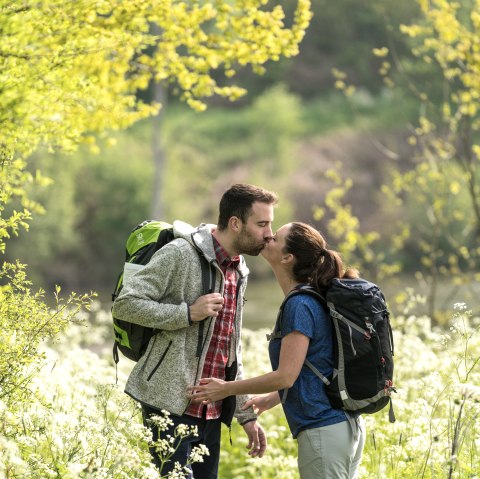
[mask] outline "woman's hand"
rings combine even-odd
[[[248,379],[227,382],[219,379],[211,378],[201,379],[199,384],[187,388],[188,399],[205,404],[216,402],[229,396],[234,396],[242,394],[261,394],[274,391],[273,395],[267,395],[264,400],[259,398],[263,396],[256,396],[256,406],[261,412],[278,404],[280,400],[277,391],[292,387],[298,377],[305,360],[310,340],[308,337],[297,331],[293,331],[282,338],[279,365],[278,369],[263,375]]]
[[[278,392],[276,391],[270,393],[259,395],[254,396],[244,403],[241,409],[244,410],[248,409],[249,407],[253,407],[254,412],[259,415],[265,411],[272,408],[280,403],[280,397]]]
[[[188,394],[188,398],[195,402],[201,402],[204,404],[213,403],[231,395],[228,391],[228,383],[222,380],[213,378],[205,378],[200,380],[200,384],[195,386],[188,387],[187,390],[190,394]]]

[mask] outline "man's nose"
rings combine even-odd
[[[265,232],[264,235],[264,239],[267,241],[271,241],[273,238],[273,232],[271,228],[272,227],[268,227]]]

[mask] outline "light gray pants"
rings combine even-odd
[[[358,468],[361,461],[362,453],[365,442],[365,428],[361,416],[355,421],[346,421],[336,424],[319,428],[303,430],[298,436],[298,466],[301,479],[355,479]]]

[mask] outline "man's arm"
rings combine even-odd
[[[194,305],[201,290],[200,260],[196,261],[197,256],[193,255],[187,245],[183,247],[169,243],[155,253],[149,263],[130,278],[115,301],[112,310],[113,315],[120,319],[156,329],[173,330],[189,327],[189,304]],[[213,297],[206,300],[201,300],[194,309],[194,320],[199,320],[198,315],[205,314],[204,318],[213,315],[213,310],[217,304],[217,299]]]

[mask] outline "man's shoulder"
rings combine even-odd
[[[174,264],[190,260],[188,259],[193,256],[194,247],[182,238],[176,238],[163,246],[154,253],[149,263],[154,267],[161,267],[165,265]]]
[[[158,251],[155,253],[163,252],[163,256],[170,256],[173,258],[178,257],[179,259],[192,256],[198,253],[195,248],[191,242],[184,238],[174,238],[173,240],[166,244]]]

